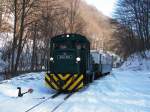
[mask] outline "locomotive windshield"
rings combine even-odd
[[[52,45],[53,49],[78,49],[78,50],[82,49],[86,49],[87,47],[85,46],[88,46],[84,43],[76,42],[69,41],[71,42],[65,42],[57,43],[53,43],[53,47]]]
[[[68,43],[65,42],[61,42],[63,43],[53,43],[53,49],[63,49],[72,48],[72,45],[71,44],[67,42]]]

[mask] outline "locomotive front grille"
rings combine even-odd
[[[47,85],[51,88],[59,91],[70,92],[77,91],[83,87],[84,86],[83,79],[83,77],[84,79],[83,74],[46,74],[45,79],[46,85]]]

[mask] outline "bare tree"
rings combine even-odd
[[[18,0],[14,0],[14,28],[13,37],[12,50],[11,63],[11,71],[13,74],[14,70],[14,66],[15,54],[15,50],[17,46],[17,23],[18,19],[17,12],[17,6]]]
[[[70,3],[67,13],[67,18],[66,18],[68,23],[67,27],[68,31],[68,33],[81,33],[81,34],[85,31],[83,31],[86,25],[85,21],[84,21],[80,15],[80,10],[79,12],[80,6],[80,0],[71,0],[70,2],[69,0],[69,5]]]
[[[150,30],[149,25],[150,27],[150,1],[148,0],[121,0],[119,1],[118,2],[118,7],[116,13],[116,17],[120,23],[130,30],[132,32],[130,36],[130,41],[133,41],[132,42],[132,46],[134,46],[135,50],[134,48],[135,53],[137,50],[140,51],[143,56],[145,56],[144,52],[143,51],[147,49],[150,49],[149,43],[150,41],[150,33],[149,35]],[[131,40],[133,40],[137,39],[135,40],[139,39],[141,41],[139,42],[138,40],[136,44],[135,41]]]
[[[0,27],[1,29],[2,21],[2,14],[3,10],[2,5],[2,0],[0,0]]]
[[[23,39],[26,37],[26,30],[29,24],[31,24],[34,19],[30,19],[32,14],[35,13],[36,4],[38,3],[38,0],[7,0],[7,8],[10,10],[8,11],[14,15],[14,23],[13,32],[14,30],[13,35],[14,35],[13,38],[12,46],[11,59],[11,69],[12,73],[15,73],[17,70],[20,60],[20,58],[24,44],[24,42],[23,41],[27,39]]]
[[[7,50],[9,55],[7,59],[9,60],[10,64],[10,70],[14,75],[17,71],[21,70],[30,69],[32,70],[42,68],[42,66],[46,61],[49,57],[49,53],[50,51],[49,46],[50,40],[53,36],[64,33],[83,33],[85,28],[85,24],[86,24],[80,15],[79,10],[79,0],[73,0],[73,3],[69,1],[69,7],[63,6],[63,3],[59,1],[59,2],[55,0],[6,0],[7,4],[5,5],[8,10],[7,14],[8,13],[14,15],[13,34],[13,38],[10,45],[11,45],[10,50]],[[24,66],[27,65],[27,67]]]

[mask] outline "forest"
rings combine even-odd
[[[0,51],[2,54],[2,59],[7,63],[7,67],[5,68],[5,72],[10,73],[14,75],[19,71],[35,71],[42,70],[46,69],[47,65],[48,56],[49,52],[49,43],[51,38],[56,35],[61,34],[72,33],[76,33],[84,35],[88,37],[91,42],[92,49],[108,51],[112,52],[116,54],[125,59],[133,53],[138,52],[143,58],[147,58],[145,54],[145,50],[150,50],[150,0],[118,0],[114,14],[114,18],[107,17],[97,10],[96,8],[86,4],[84,1],[80,0],[0,0],[0,36],[1,40],[4,40],[3,45]]]

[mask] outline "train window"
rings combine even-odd
[[[87,48],[85,43],[84,45],[83,43],[83,48],[86,49]]]
[[[66,41],[65,44],[68,48],[72,48],[72,42],[70,41]]]
[[[52,48],[54,49],[55,48],[55,44],[53,43],[52,45],[54,46]]]
[[[68,47],[66,45],[62,44],[58,47],[61,49],[66,49]]]
[[[75,43],[75,48],[77,49],[81,49],[82,47],[82,45],[78,42]]]
[[[76,47],[77,49],[81,49],[81,45],[79,44],[77,44]]]
[[[85,43],[77,42],[74,44],[76,49],[87,49],[87,44]]]
[[[54,43],[53,45],[53,49],[62,49],[73,48],[73,45],[71,41],[66,41],[64,42],[58,43]]]
[[[67,47],[67,45],[65,44],[60,44],[57,43],[53,44],[53,49],[66,49]]]
[[[58,44],[54,43],[53,42],[52,48],[54,49],[58,49]]]

